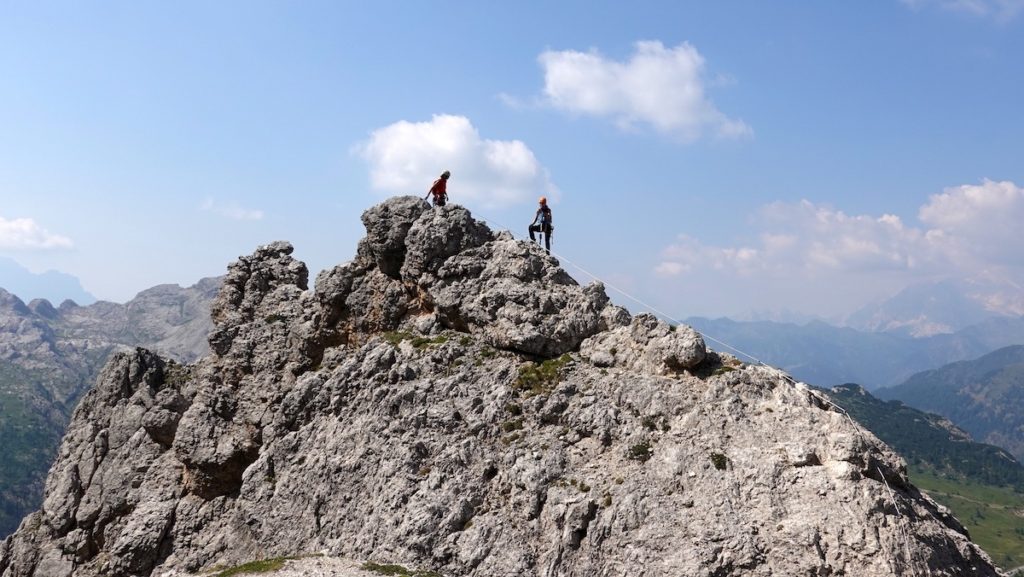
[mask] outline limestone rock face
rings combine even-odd
[[[220,279],[209,278],[185,289],[176,285],[162,285],[143,291],[125,304],[99,302],[83,307],[66,300],[58,309],[47,300],[35,299],[26,306],[19,298],[0,289],[0,440],[0,531],[0,538],[14,532],[23,516],[40,506],[46,474],[75,405],[93,383],[112,351],[144,346],[181,362],[192,362],[208,353],[207,336],[213,326],[209,314],[210,304],[220,285]]]
[[[419,216],[429,210],[428,206],[417,197],[408,196],[397,198],[369,209],[361,217],[368,234],[360,243],[358,253],[360,257],[372,263],[384,274],[392,278],[399,278],[399,273],[404,261],[407,250],[405,241],[411,227]],[[453,210],[450,208],[441,210]]]
[[[630,325],[598,334],[582,343],[581,355],[598,367],[620,366],[646,374],[663,375],[683,372],[698,366],[705,359],[707,351],[702,337],[689,326],[672,327],[647,312],[635,316]]]
[[[398,197],[368,210],[362,218],[367,231],[354,261],[321,273],[316,282],[316,297],[322,308],[318,330],[324,343],[360,343],[368,336],[395,329],[412,316],[427,330],[451,329],[476,335],[495,347],[549,357],[575,349],[586,338],[606,326],[601,316],[609,301],[602,285],[596,283],[582,288],[558,266],[557,261],[527,243],[515,241],[508,233],[494,235],[485,225],[473,219],[465,208],[454,205],[431,209],[417,197]]]
[[[436,307],[438,317],[444,326],[481,335],[484,340],[495,347],[548,357],[553,357],[577,348],[584,339],[600,330],[602,311],[609,301],[602,284],[596,283],[582,289],[558,266],[556,261],[530,244],[514,240],[506,233],[487,245],[464,252],[448,260],[438,271],[436,280],[430,279],[428,287]]]
[[[212,354],[190,366],[177,365],[140,349],[115,357],[76,412],[48,482],[45,504],[0,546],[0,576],[9,577],[178,575],[267,556],[317,554],[393,563],[460,576],[716,575],[990,576],[999,574],[954,518],[909,483],[900,457],[817,396],[773,369],[748,365],[706,349],[698,333],[611,305],[600,283],[580,287],[537,246],[489,231],[460,206],[430,209],[417,198],[391,199],[363,215],[368,234],[353,261],[321,273],[312,292],[287,242],[267,245],[232,265],[213,308]]]
[[[419,218],[409,227],[407,237],[403,240],[408,249],[405,260],[401,267],[400,276],[405,279],[418,279],[425,273],[435,274],[447,259],[468,249],[482,246],[493,239],[493,233],[483,224],[473,219],[468,210],[456,205],[448,205],[429,210],[423,218]]]

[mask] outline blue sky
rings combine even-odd
[[[393,194],[425,194],[432,178],[450,168],[450,198],[496,225],[524,232],[541,193],[553,198],[556,254],[675,317],[787,310],[836,318],[911,284],[949,277],[985,284],[991,307],[1024,313],[1024,268],[1018,224],[1024,216],[1024,0],[882,0],[875,2],[133,2],[0,2],[0,254],[35,272],[55,270],[75,275],[97,297],[120,302],[157,283],[192,284],[267,241],[287,239],[315,274],[352,257],[361,234],[360,212]],[[566,266],[582,282],[588,275]]]

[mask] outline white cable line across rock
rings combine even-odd
[[[652,312],[676,324],[684,324],[683,322],[667,314],[616,286],[602,279],[571,260],[552,250],[550,254],[574,267],[580,271]],[[706,340],[710,340],[754,361],[757,365],[774,368],[756,357],[705,333],[698,331]],[[509,227],[480,215],[480,219],[499,228],[511,234],[515,238],[519,238]],[[793,380],[786,375],[787,380]]]
[[[574,267],[587,275],[651,311],[676,324],[685,324],[616,286],[605,281],[564,256],[552,250],[550,254]],[[780,378],[794,386],[798,385],[797,381],[783,371],[762,361],[756,357],[722,341],[708,335],[703,332],[699,332],[704,338],[726,347],[739,354],[755,361],[758,365],[763,366],[777,373]],[[807,390],[810,394],[830,405],[850,421],[858,435],[863,438],[862,428],[845,409],[836,404],[828,398],[817,395],[813,391]],[[875,467],[888,492],[898,518],[903,518],[902,512],[895,498],[895,494],[881,470],[879,466]],[[516,234],[508,227],[498,222],[480,215],[481,220],[493,225],[517,238]],[[905,532],[905,528],[901,524],[900,531],[904,540],[904,546],[907,547],[908,537]]]

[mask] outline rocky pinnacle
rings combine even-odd
[[[416,197],[397,197],[367,210],[362,219],[367,232],[351,262],[320,273],[310,290],[306,266],[292,258],[288,242],[265,245],[231,265],[212,309],[211,354],[192,365],[178,365],[139,348],[114,357],[76,411],[47,482],[45,501],[0,548],[0,573],[5,577],[142,576],[201,570],[269,557],[319,554],[415,567],[448,576],[961,576],[997,576],[997,570],[949,513],[909,483],[901,457],[815,394],[775,371],[707,350],[699,333],[612,305],[601,283],[580,286],[539,247],[490,230],[459,205],[432,209]]]

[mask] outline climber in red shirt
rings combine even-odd
[[[431,195],[433,195],[433,206],[445,206],[447,199],[446,185],[451,173],[446,169],[437,180],[435,180],[424,199],[425,200]]]

